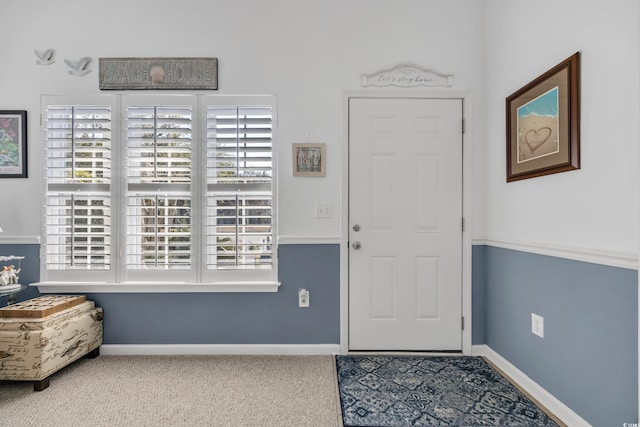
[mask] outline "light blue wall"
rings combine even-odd
[[[339,344],[340,329],[339,302],[339,245],[279,245],[279,277],[281,285],[277,293],[242,293],[88,294],[87,298],[93,300],[104,309],[104,344]],[[39,278],[37,245],[13,247],[0,247],[3,252],[11,251],[16,255],[29,252],[22,271],[31,273],[20,276],[22,283],[36,282]],[[310,308],[298,308],[297,292],[301,287],[310,290]],[[20,294],[19,300],[27,299],[38,295],[33,288]],[[0,304],[6,303],[6,297]]]
[[[486,251],[484,246],[476,245],[472,247],[472,345],[486,344],[486,279],[485,256]]]
[[[636,270],[618,268],[486,246],[474,246],[473,251],[473,344],[486,344],[594,426],[614,426],[638,421],[638,275]],[[544,316],[544,339],[531,334],[531,312]]]

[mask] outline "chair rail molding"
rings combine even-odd
[[[40,236],[30,235],[21,236],[15,235],[0,235],[0,244],[40,244]]]
[[[638,253],[630,253],[588,248],[574,247],[543,243],[515,241],[490,237],[475,237],[471,240],[473,245],[483,245],[555,257],[628,269],[637,270],[639,266]]]
[[[286,235],[282,235],[278,237],[278,244],[282,245],[293,244],[340,244],[340,236],[302,236]]]

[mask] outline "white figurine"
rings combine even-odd
[[[20,269],[16,270],[14,266],[10,265],[11,266],[4,266],[0,274],[0,285],[6,286],[12,284],[17,284],[19,279],[17,275],[20,271]]]

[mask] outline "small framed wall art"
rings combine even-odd
[[[27,178],[27,112],[23,110],[0,110],[0,178]]]
[[[326,145],[323,143],[295,143],[292,145],[293,165],[293,176],[320,177],[326,176]]]
[[[506,98],[506,150],[507,182],[508,182],[579,169],[580,165],[580,53],[578,52],[570,57]]]

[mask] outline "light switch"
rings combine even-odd
[[[316,205],[316,218],[332,218],[332,208],[331,204],[327,203],[321,203],[317,202]]]

